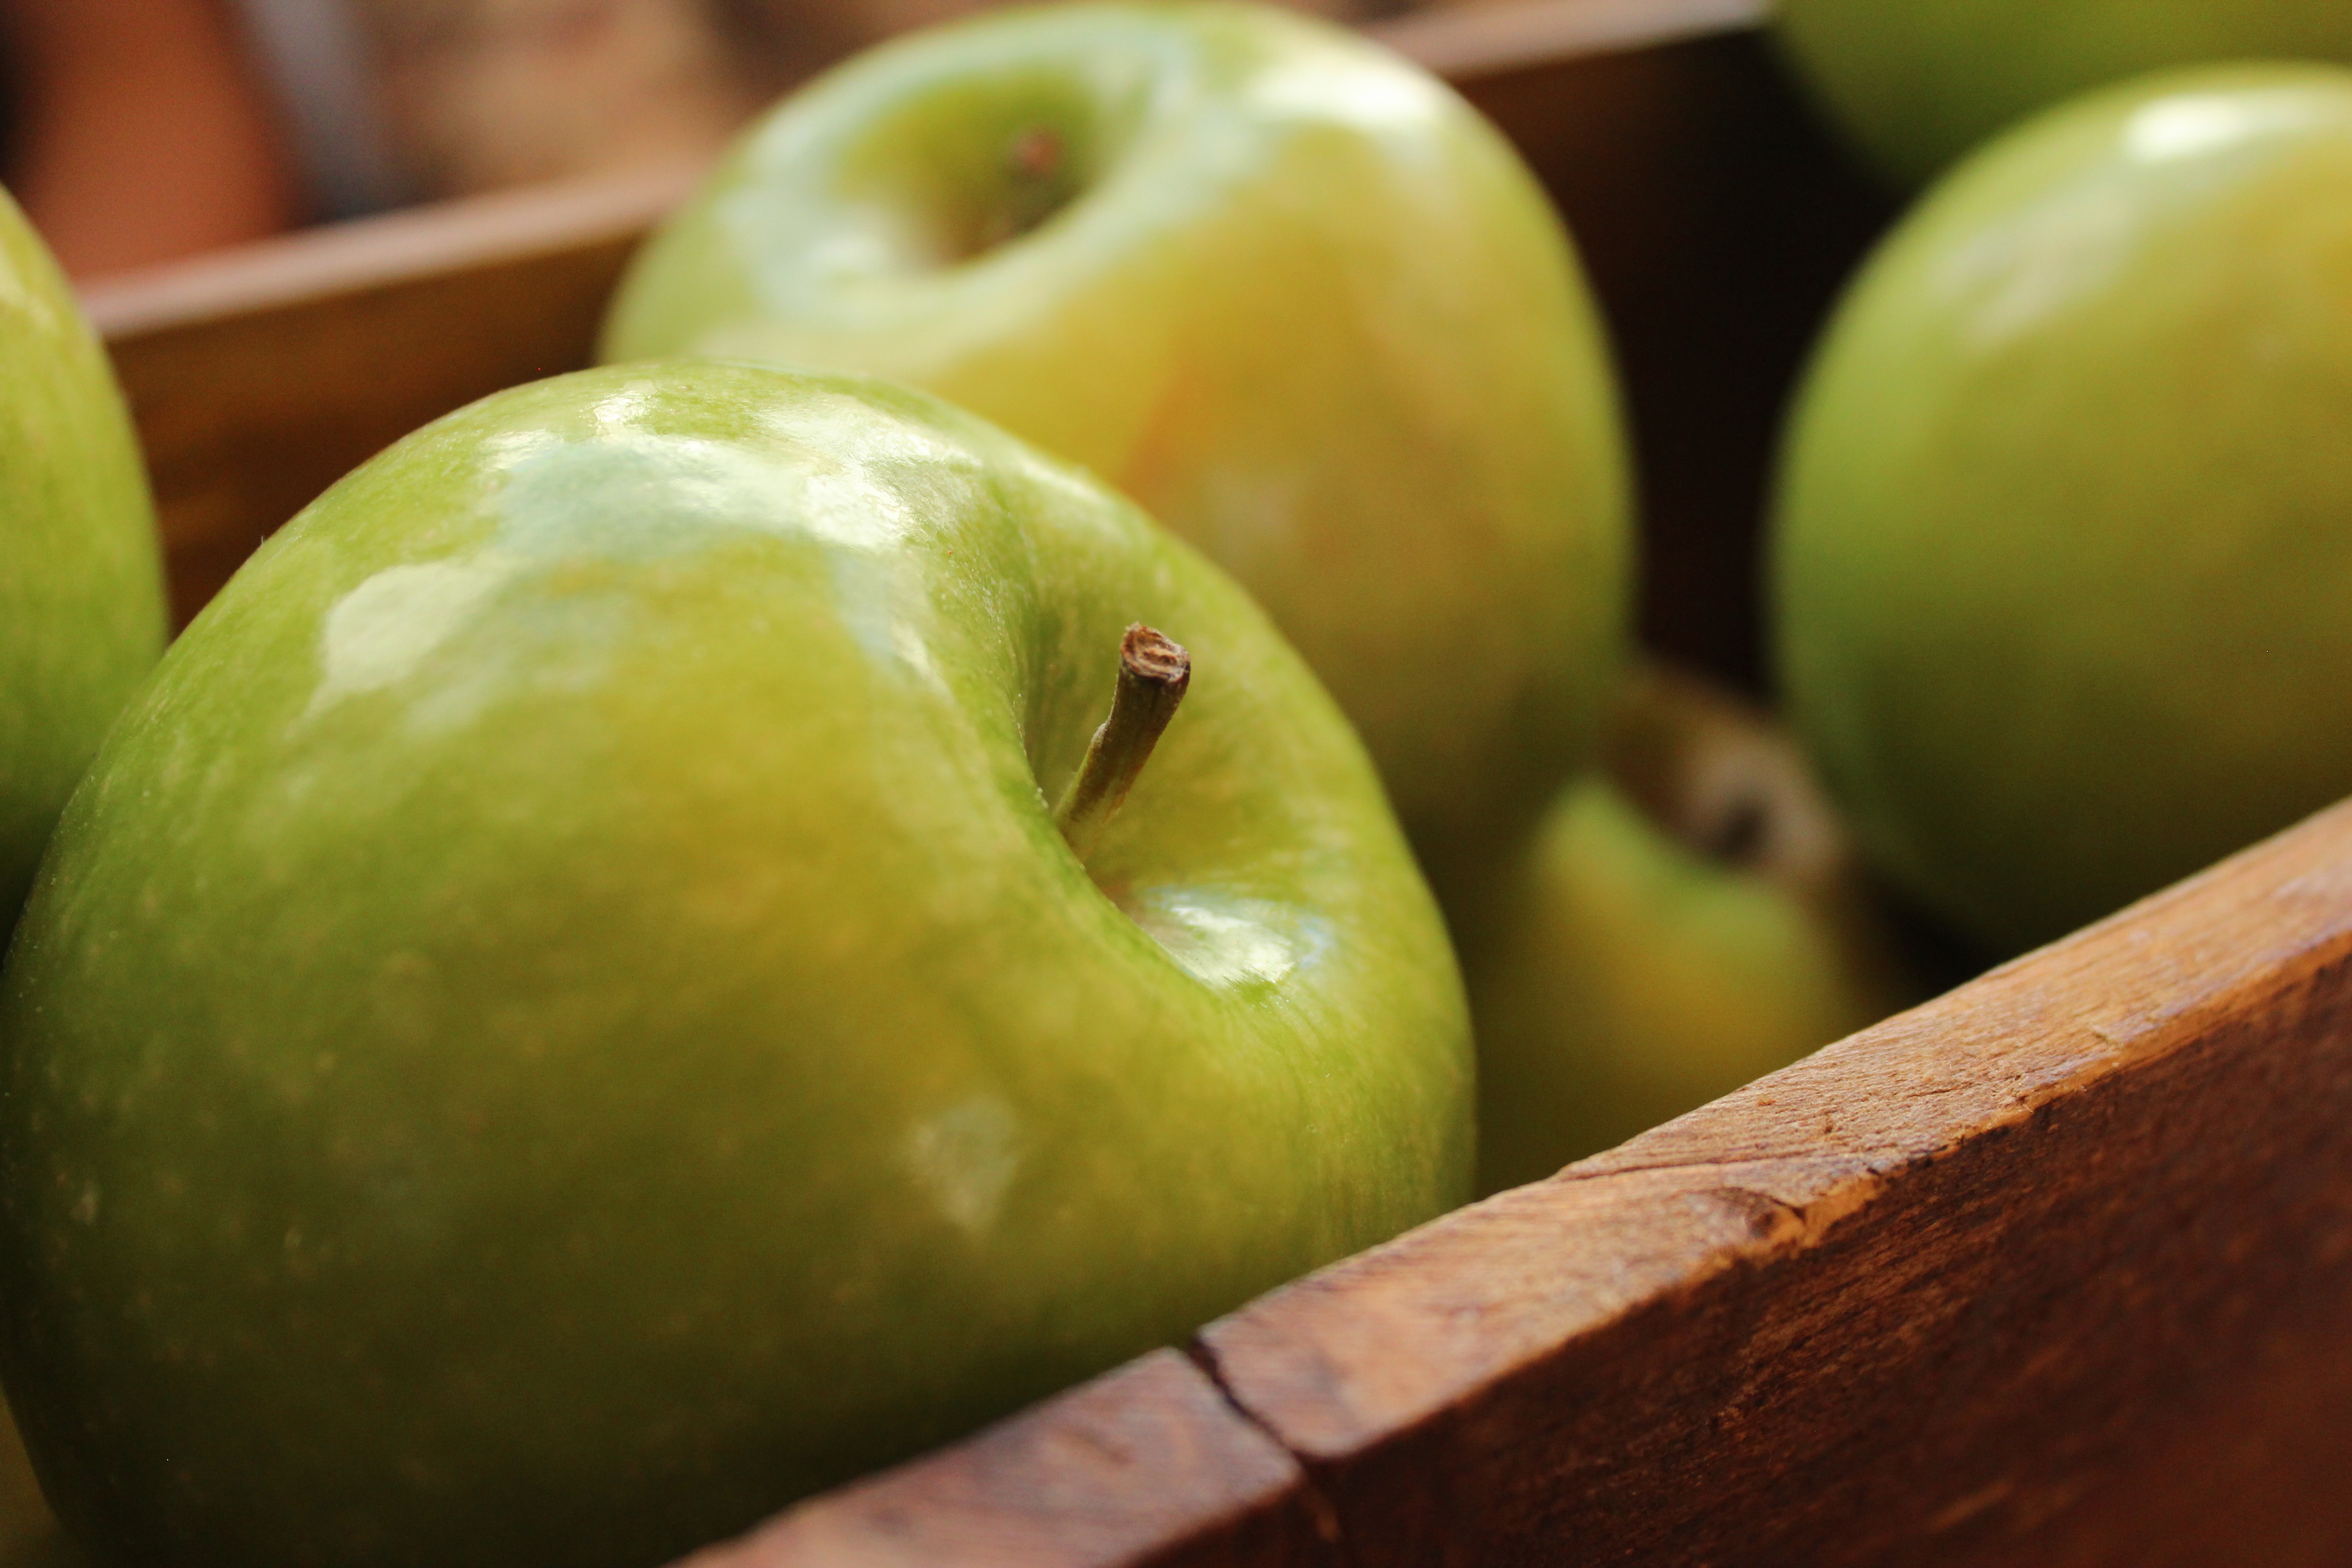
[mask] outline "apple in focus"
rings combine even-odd
[[[1801,388],[1784,450],[1770,558],[1780,678],[1794,723],[1871,858],[1912,899],[1976,942],[2007,953],[2049,940],[2202,867],[2352,791],[2352,70],[2311,65],[2224,68],[2161,76],[2099,93],[2022,126],[1961,165],[1882,246],[1842,304]]]
[[[1920,998],[1843,833],[1790,741],[1742,702],[1693,675],[1649,665],[1628,682],[1606,752],[1607,767],[1564,790],[1524,857],[1461,943],[1479,1056],[1479,1190],[1486,1194],[1537,1180],[1749,1082]]]
[[[2251,59],[2352,60],[2352,10],[2336,0],[1780,0],[1773,17],[1777,42],[1826,110],[1875,166],[1905,187],[1922,184],[1969,150],[2026,116],[2082,92],[2162,68]]]
[[[0,1356],[27,1442],[66,1523],[110,1560],[150,1565],[644,1568],[746,1527],[791,1499],[924,1448],[1192,1329],[1274,1284],[1430,1217],[1466,1197],[1472,1159],[1467,1024],[1448,940],[1359,742],[1318,683],[1239,588],[1120,497],[944,403],[860,378],[702,363],[589,372],[500,394],[432,425],[353,473],[269,542],[180,639],[110,738],[63,820],[0,987]],[[1189,647],[1192,687],[1117,815],[1070,825],[1134,622]]]
[[[163,575],[152,509],[137,440],[105,356],[50,254],[4,190],[0,191],[0,945],[5,943],[57,816],[112,720],[160,654],[164,634]]]
[[[1568,237],[1541,189],[1502,137],[1444,84],[1390,51],[1334,26],[1262,5],[1081,4],[989,15],[885,45],[818,79],[754,127],[707,184],[642,250],[615,297],[603,346],[608,360],[707,353],[866,371],[927,387],[1092,470],[1220,563],[1263,604],[1357,725],[1439,890],[1518,838],[1597,740],[1630,612],[1629,478],[1608,351]]]

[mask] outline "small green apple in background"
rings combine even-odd
[[[795,1496],[945,1439],[1463,1200],[1472,1165],[1467,1021],[1446,935],[1356,737],[1304,664],[1223,575],[1106,489],[946,404],[858,378],[701,363],[586,373],[499,395],[413,436],[350,477],[272,540],[183,637],[102,752],[60,826],[0,990],[0,1352],[27,1440],[67,1524],[121,1563],[642,1568],[739,1529]],[[1190,646],[1192,689],[1119,815],[1066,842],[1052,811],[1105,715],[1130,622]]]
[[[1654,667],[1639,669],[1622,700],[1606,770],[1565,790],[1517,871],[1462,939],[1478,1045],[1481,1192],[1532,1182],[1750,1081],[1918,999],[1837,825],[1790,742],[1745,705],[1689,676]]]
[[[0,944],[16,916],[57,816],[113,718],[161,652],[164,631],[162,568],[138,443],[106,360],[55,262],[5,192],[0,190]]]
[[[1962,154],[2020,119],[2081,92],[2161,68],[2257,58],[2352,60],[2352,8],[2336,0],[1780,0],[1774,17],[1778,43],[1839,124],[1882,171],[1906,186],[1924,183]]]
[[[73,1568],[81,1561],[66,1541],[44,1499],[14,1424],[0,1411],[0,1568]]]
[[[1630,550],[1626,461],[1603,337],[1566,236],[1541,190],[1500,136],[1444,85],[1392,54],[1339,28],[1273,9],[1215,5],[1069,5],[984,17],[886,46],[823,78],[752,130],[701,195],[656,235],[625,279],[606,327],[608,359],[709,353],[869,371],[924,386],[1094,470],[1220,563],[1260,600],[1359,727],[1425,865],[1444,883],[1519,837],[1597,739],[1628,616]]]
[[[2099,94],[2021,127],[1964,164],[1885,242],[1842,306],[1800,395],[1784,457],[1771,560],[1780,678],[1795,724],[1868,853],[1912,898],[1979,942],[2012,952],[2065,932],[2352,792],[2352,71],[2282,65],[2164,75]]]

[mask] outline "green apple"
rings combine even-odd
[[[1359,742],[1311,674],[1240,589],[1122,499],[950,405],[859,378],[709,363],[590,372],[501,394],[425,428],[358,470],[273,539],[184,634],[109,741],[58,828],[0,990],[0,1355],[27,1441],[66,1523],[119,1563],[642,1568],[749,1524],[791,1498],[937,1443],[1461,1201],[1472,1166],[1467,1022],[1447,938]],[[1069,788],[1121,677],[1122,629],[1139,621],[1190,647],[1192,690],[1117,816],[1119,789]]]
[[[1803,387],[1784,453],[1772,562],[1780,674],[1799,730],[1870,855],[1916,900],[1980,942],[2010,952],[2049,939],[2199,868],[2352,790],[2352,72],[2315,65],[2203,69],[2113,89],[2022,127],[1965,164],[1884,245],[1843,303]]]
[[[164,630],[162,571],[152,513],[136,439],[106,359],[52,258],[5,192],[0,191],[0,943],[4,943],[57,816],[110,724],[162,650]]]
[[[1568,239],[1542,192],[1502,138],[1442,83],[1343,29],[1274,9],[1220,5],[1070,5],[982,17],[883,47],[820,79],[754,128],[705,188],[644,248],[614,300],[604,345],[608,359],[709,353],[872,372],[927,387],[1094,471],[1228,569],[1266,608],[1359,727],[1425,865],[1444,875],[1518,838],[1597,738],[1628,616],[1630,554],[1626,461],[1603,338]]]
[[[69,1568],[80,1559],[71,1550],[47,1504],[13,1422],[0,1407],[0,1568]]]
[[[1792,744],[1758,714],[1695,678],[1654,668],[1640,671],[1622,700],[1607,767],[1565,790],[1517,868],[1463,936],[1463,955],[1479,1047],[1479,1190],[1488,1193],[1536,1180],[1741,1086],[1917,999],[1839,827]]]
[[[2352,60],[2352,10],[2338,0],[1780,0],[1775,15],[1777,42],[1834,119],[1880,170],[1905,185],[1916,185],[2011,123],[2083,91],[2158,68],[2209,62],[2270,58]]]

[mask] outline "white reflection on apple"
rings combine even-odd
[[[951,1223],[976,1239],[992,1226],[1020,1162],[1018,1121],[1012,1108],[1001,1098],[984,1091],[966,1099],[915,1124],[900,1150],[906,1168]]]
[[[1297,906],[1197,888],[1152,888],[1139,890],[1122,902],[1126,912],[1177,964],[1204,984],[1217,989],[1275,985],[1302,965],[1315,962],[1329,948],[1332,940],[1328,923]]]
[[[1995,351],[2094,295],[2128,264],[2150,226],[2179,204],[2178,174],[2170,175],[2162,196],[2112,179],[2103,163],[2086,163],[2080,180],[2060,184],[2052,194],[1957,250],[1941,268],[1938,282],[1955,307],[1969,347]],[[2121,134],[2121,150],[2132,163],[2150,168],[2198,158],[2218,158],[2313,121],[2313,107],[2296,94],[2275,92],[2265,95],[2186,93],[2151,102],[2129,117]]]
[[[479,555],[467,561],[423,563],[392,567],[373,574],[337,602],[325,618],[320,638],[324,677],[303,714],[306,719],[349,696],[389,688],[406,679],[512,572],[511,561]]]
[[[302,717],[309,719],[351,696],[390,689],[409,679],[510,580],[552,562],[588,556],[642,562],[701,547],[718,534],[740,531],[803,537],[870,559],[894,552],[923,525],[874,470],[911,464],[938,469],[950,454],[914,435],[878,439],[849,399],[824,400],[765,422],[803,450],[788,462],[722,442],[612,427],[616,421],[646,417],[642,399],[625,394],[594,405],[604,435],[579,443],[524,442],[500,453],[506,474],[497,530],[482,546],[462,558],[401,564],[373,574],[340,598],[322,621],[320,654],[323,677]],[[904,597],[868,583],[866,591],[844,593],[841,606],[851,633],[879,659],[906,667],[932,685],[941,681],[929,647],[890,606]],[[756,514],[739,510],[745,493],[775,498]]]
[[[2125,147],[2131,158],[2143,163],[2158,163],[2221,151],[2231,145],[2306,124],[2314,119],[2307,105],[2285,94],[2222,96],[2186,95],[2150,103],[2131,117],[2125,131]]]
[[[2119,190],[2101,189],[2084,192],[2070,190],[1981,235],[1951,257],[1938,279],[1948,295],[1958,300],[1974,300],[1957,311],[1969,346],[1981,352],[1999,349],[2097,290],[2119,268],[2132,250],[2139,216],[2134,205]]]
[[[1441,116],[1446,106],[1434,82],[1409,70],[1333,69],[1326,59],[1305,59],[1261,73],[1247,84],[1247,100],[1254,106],[1275,113],[1320,121],[1337,120],[1375,132],[1410,128],[1418,135],[1429,121]]]

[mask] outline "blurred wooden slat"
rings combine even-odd
[[[1409,14],[1371,26],[1367,31],[1395,49],[1462,87],[1489,76],[1521,70],[1532,62],[1553,63],[1583,57],[1655,48],[1691,38],[1740,31],[1759,25],[1769,10],[1769,0],[1529,0],[1517,4],[1453,4]]]

